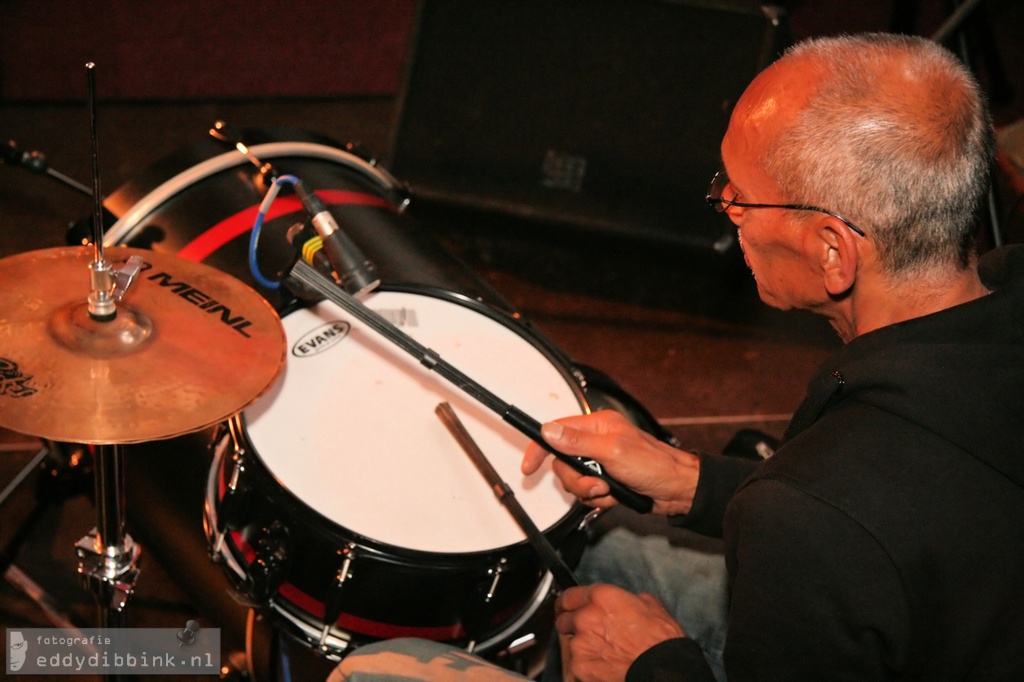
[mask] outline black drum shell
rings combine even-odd
[[[271,524],[281,524],[287,531],[285,581],[272,598],[278,607],[288,609],[318,627],[323,625],[323,609],[344,559],[343,549],[354,548],[350,582],[341,591],[342,614],[336,625],[350,636],[356,645],[380,639],[412,635],[461,645],[492,636],[525,609],[541,585],[546,571],[533,549],[526,542],[485,552],[452,554],[412,551],[360,536],[327,519],[285,490],[249,450],[242,458],[244,470],[238,481],[242,502],[232,506],[231,517],[221,521],[227,529],[226,548],[246,571],[251,564],[252,549]],[[581,525],[584,511],[576,506],[544,534],[563,554],[571,566],[578,561],[585,540]],[[232,474],[232,459],[224,456],[213,475],[215,499],[208,503],[220,507]],[[494,580],[494,569],[502,568],[492,600],[484,599]],[[237,573],[231,577],[243,594],[251,585]],[[343,495],[344,480],[332,481]],[[259,595],[247,593],[247,597],[257,600]]]

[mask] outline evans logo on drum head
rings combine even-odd
[[[346,321],[333,321],[320,326],[304,335],[294,343],[290,352],[297,357],[311,357],[329,349],[346,337],[352,326]]]

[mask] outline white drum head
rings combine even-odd
[[[570,510],[573,501],[547,466],[529,478],[518,470],[528,439],[475,400],[333,303],[325,302],[283,317],[290,350],[284,373],[273,389],[244,412],[248,437],[261,460],[286,490],[328,519],[357,534],[393,546],[425,552],[462,553],[491,550],[526,540],[524,534],[434,411],[438,404],[447,401],[538,528],[549,529]],[[498,321],[456,302],[419,294],[378,291],[364,303],[499,398],[541,422],[585,411],[577,388],[530,341]]]

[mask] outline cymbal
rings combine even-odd
[[[117,314],[112,321],[98,321],[89,316],[87,300],[91,290],[90,265],[94,258],[93,247],[65,247],[28,252],[0,260],[0,427],[58,442],[117,444],[159,440],[199,430],[231,417],[268,390],[285,365],[286,337],[279,317],[269,302],[245,284],[212,267],[154,251],[119,247],[104,249],[104,258],[115,270],[131,256],[140,256],[145,264],[116,306]]]

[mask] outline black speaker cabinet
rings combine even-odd
[[[733,104],[752,78],[779,55],[789,41],[784,12],[779,8],[689,0],[422,0],[414,26],[388,164],[394,174],[411,185],[419,202],[495,213],[674,246],[725,251],[731,249],[735,234],[726,220],[709,209],[704,201],[707,185],[719,165],[719,147]]]

